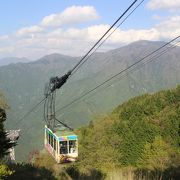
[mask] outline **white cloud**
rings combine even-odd
[[[147,5],[148,8],[153,10],[158,9],[164,9],[173,10],[180,9],[180,0],[150,0]]]
[[[174,17],[170,17],[165,20],[155,27],[158,31],[158,32],[162,33],[160,35],[162,36],[159,36],[163,39],[173,38],[174,37],[180,35],[180,16],[172,16]]]
[[[4,55],[7,55],[3,57],[7,57],[14,56],[14,54],[15,48],[12,46],[11,45],[4,47],[0,47],[0,53]]]
[[[7,35],[2,35],[4,36],[0,36],[0,42],[3,41],[8,40],[9,36]]]
[[[155,13],[152,17],[152,19],[157,20],[162,20],[163,18],[163,17],[156,14]]]
[[[0,50],[1,54],[11,53],[12,56],[13,52],[15,56],[20,56],[20,57],[24,56],[30,58],[36,58],[42,56],[46,54],[55,53],[60,53],[69,55],[76,56],[82,55],[88,51],[91,47],[102,35],[110,26],[108,25],[98,25],[80,29],[76,28],[66,29],[68,30],[58,29],[48,33],[39,34],[34,38],[30,36],[19,38],[14,37],[14,41],[13,41],[7,46]],[[109,48],[118,47],[137,40],[144,39],[151,40],[158,39],[158,34],[155,29],[145,30],[136,30],[130,29],[132,30],[124,31],[119,29],[113,35],[107,42]],[[14,43],[14,50],[12,48]]]
[[[34,26],[26,27],[25,27],[17,31],[16,34],[18,36],[23,36],[35,34],[35,33],[39,33],[43,31],[43,28],[39,26],[35,25]]]
[[[178,16],[169,17],[158,25],[157,27],[162,27],[164,29],[170,29],[171,30],[180,28],[180,16],[176,15]]]
[[[48,16],[44,17],[41,23],[41,25],[46,26],[58,26],[69,25],[81,23],[85,23],[84,22],[98,19],[99,17],[94,7],[90,6],[73,6],[66,8],[64,11],[58,14],[52,14]]]
[[[54,53],[59,53],[73,56],[77,56],[84,55],[101,36],[106,32],[110,25],[106,24],[98,24],[100,25],[95,25],[84,28],[68,28],[58,27],[54,28],[44,27],[37,25],[22,28],[15,33],[10,35],[0,36],[0,58],[3,57],[10,56],[25,57],[29,58],[36,59],[47,54]],[[113,34],[101,48],[106,50],[128,44],[134,41],[143,40],[168,40],[180,34],[180,16],[175,16],[167,18],[162,18],[157,25],[148,29],[126,29],[128,30],[117,29]]]
[[[120,43],[125,44],[135,41],[142,40],[158,40],[159,38],[159,34],[157,30],[154,28],[150,28],[152,29],[141,29],[137,30],[131,29],[126,31],[118,30],[117,33],[116,33],[112,36],[111,41],[113,43],[118,43],[122,42]]]

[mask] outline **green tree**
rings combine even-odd
[[[2,94],[0,94],[0,160],[6,155],[8,154],[8,149],[12,147],[14,145],[11,141],[10,143],[10,140],[6,138],[7,134],[5,131],[4,126],[4,124],[3,124],[6,119],[6,114],[4,109],[7,109],[8,108],[7,104],[4,99]]]
[[[6,114],[4,109],[7,109],[8,107],[8,106],[5,100],[4,99],[3,95],[0,92],[0,179],[4,179],[5,178],[13,173],[13,171],[11,171],[7,165],[1,163],[2,158],[7,154],[8,154],[8,149],[12,147],[14,144],[10,142],[11,141],[7,139],[6,136],[7,135],[4,129],[4,124],[3,124],[6,119]]]
[[[1,159],[6,155],[8,154],[8,149],[12,147],[14,145],[11,141],[10,143],[10,140],[6,138],[7,134],[4,129],[4,127],[3,123],[6,119],[6,115],[4,110],[0,108],[0,159]]]
[[[156,170],[160,172],[160,179],[162,179],[163,171],[171,165],[171,156],[172,152],[173,152],[171,147],[163,140],[161,136],[156,136],[153,142],[152,143],[148,143],[146,144],[143,152],[141,157],[138,162],[138,166],[141,168],[146,168],[153,171]]]
[[[1,164],[0,165],[0,179],[3,179],[11,175],[12,173],[13,175],[13,171],[11,171],[7,165]]]

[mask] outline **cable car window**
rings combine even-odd
[[[50,144],[51,135],[49,133],[48,143]]]
[[[54,149],[56,152],[56,139],[54,137]]]
[[[50,140],[51,146],[52,148],[53,146],[53,136],[51,136],[51,142]]]
[[[48,143],[49,139],[48,141],[49,137],[47,130],[46,133],[46,143]]]
[[[75,153],[76,151],[76,140],[70,140],[69,143],[69,153]]]
[[[67,154],[68,153],[67,142],[68,141],[61,141],[59,142],[60,148],[60,154]]]

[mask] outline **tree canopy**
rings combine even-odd
[[[0,159],[1,159],[6,155],[8,154],[9,147],[10,148],[15,144],[11,142],[10,141],[10,140],[6,138],[7,134],[7,133],[4,128],[4,123],[6,119],[6,115],[5,110],[6,108],[7,110],[8,106],[4,99],[2,94],[0,94]]]
[[[89,127],[84,127],[79,129],[79,151],[80,161],[76,163],[75,168],[80,170],[82,173],[93,169],[100,170],[104,172],[109,171],[114,168],[122,168],[131,167],[144,169],[148,169],[148,171],[156,171],[161,172],[161,175],[170,168],[179,168],[180,166],[178,160],[180,156],[179,149],[180,139],[179,135],[180,129],[180,85],[176,89],[163,91],[153,94],[146,94],[142,96],[133,98],[119,106],[110,114],[100,120],[97,119],[90,123]]]

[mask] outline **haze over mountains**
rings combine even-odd
[[[0,66],[3,66],[8,65],[13,63],[17,63],[21,62],[26,63],[30,61],[29,59],[25,58],[10,57],[6,57],[8,58],[1,58],[0,61]]]
[[[76,57],[71,57],[58,54],[51,54],[33,62],[12,64],[0,67],[0,89],[5,95],[11,108],[8,113],[7,128],[18,128],[22,129],[22,133],[17,150],[19,159],[27,158],[27,152],[33,149],[42,148],[43,144],[43,129],[44,125],[43,118],[43,106],[41,106],[26,119],[21,120],[21,117],[43,98],[44,86],[46,82],[48,82],[50,77],[63,75],[75,65],[80,58]],[[67,123],[73,127],[78,127],[88,123],[91,118],[96,114],[105,113],[109,112],[115,107],[130,98],[145,93],[159,91],[157,90],[173,87],[180,83],[180,47],[177,47],[158,58],[154,61],[144,65],[144,66],[141,65],[121,76],[109,83],[107,88],[100,88],[97,93],[93,93],[89,95],[86,98],[64,110],[57,113],[58,118]],[[139,41],[129,45],[103,53],[95,53],[82,68],[74,74],[63,87],[61,90],[57,91],[57,109],[60,108],[94,87],[104,81],[111,76],[119,72],[154,50],[160,47],[164,42]],[[20,119],[21,121],[17,124]]]

